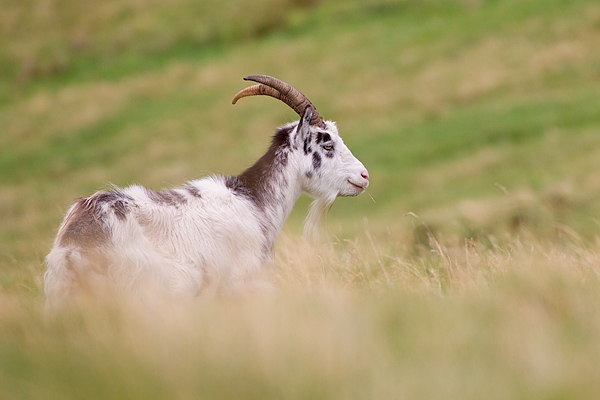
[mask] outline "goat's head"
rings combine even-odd
[[[299,159],[300,171],[302,175],[303,189],[313,197],[333,200],[338,196],[355,196],[363,192],[369,183],[369,174],[361,162],[355,158],[339,136],[337,128],[334,122],[329,121],[318,124],[309,124],[312,114],[312,108],[308,105],[295,131],[294,144],[299,150],[300,155]]]
[[[310,230],[315,230],[316,222],[322,213],[331,206],[337,196],[355,196],[363,193],[369,183],[369,174],[365,167],[349,150],[340,137],[335,123],[331,121],[324,121],[308,98],[290,85],[275,78],[263,75],[252,75],[244,78],[259,83],[244,89],[237,93],[232,101],[233,105],[241,98],[248,96],[265,95],[273,97],[282,101],[292,108],[301,118],[290,133],[290,145],[294,149],[292,158],[295,160],[303,190],[316,199],[307,220]]]

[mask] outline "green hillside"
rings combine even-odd
[[[105,0],[94,2],[0,0],[0,303],[0,398],[216,398],[423,398],[592,398],[597,389],[600,313],[598,305],[600,199],[600,4],[593,0],[295,0],[277,1]],[[121,186],[138,183],[158,190],[213,173],[237,174],[262,155],[275,128],[298,117],[284,105],[272,99],[253,98],[231,106],[231,97],[246,84],[241,77],[257,72],[286,80],[308,96],[326,119],[335,120],[347,145],[370,171],[371,184],[365,196],[337,200],[323,225],[327,244],[322,249],[302,243],[299,232],[310,199],[300,199],[277,246],[272,280],[285,294],[281,303],[251,298],[246,305],[196,303],[175,316],[163,348],[154,355],[128,335],[141,334],[149,347],[163,342],[150,317],[129,327],[129,309],[95,319],[96,311],[43,325],[43,261],[68,206],[77,198],[113,184]],[[213,318],[225,328],[202,328]],[[170,359],[169,352],[183,357],[182,361]],[[227,328],[237,333],[220,337]],[[164,364],[173,369],[162,375]],[[196,349],[187,355],[186,344]]]
[[[70,1],[57,2],[46,12],[54,16],[45,24],[14,18],[3,56],[18,74],[8,74],[6,100],[0,111],[0,123],[5,126],[0,153],[1,210],[5,218],[0,255],[39,260],[48,248],[64,210],[73,199],[111,183],[124,185],[136,182],[159,189],[214,172],[237,173],[259,157],[275,127],[296,117],[287,108],[265,98],[230,107],[231,96],[244,85],[240,77],[257,72],[279,76],[305,91],[326,117],[337,121],[345,140],[370,170],[373,182],[367,197],[339,201],[330,213],[330,230],[350,229],[365,217],[376,227],[406,229],[404,214],[412,211],[439,229],[467,235],[493,233],[523,223],[543,236],[551,235],[553,223],[567,224],[586,236],[596,234],[600,180],[596,167],[599,119],[598,32],[600,14],[594,2],[530,1],[524,2],[380,1],[248,6],[241,3],[230,9],[181,1],[168,5],[102,2],[93,10],[81,10]],[[39,68],[22,84],[23,62],[14,49],[19,43]],[[213,37],[203,33],[214,19],[224,20],[230,11],[231,25],[221,24]],[[63,69],[44,68],[45,61],[69,53]],[[15,1],[7,15],[26,15],[27,7]],[[81,50],[71,43],[75,34],[85,36],[89,45]],[[292,225],[297,226],[306,208],[305,201],[293,216]],[[133,30],[126,43],[118,46],[124,31]],[[33,16],[43,17],[43,11],[31,4]],[[190,29],[195,14],[200,15],[196,30]],[[268,23],[258,11],[269,8]],[[245,25],[237,25],[243,11]]]

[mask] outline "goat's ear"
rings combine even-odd
[[[298,138],[303,141],[310,136],[310,122],[312,117],[313,111],[311,105],[307,106],[301,119],[300,120],[297,131]]]

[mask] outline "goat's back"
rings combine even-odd
[[[266,259],[264,252],[265,242],[258,211],[250,200],[235,194],[226,187],[224,177],[212,177],[189,182],[178,188],[156,192],[137,186],[96,193],[89,197],[79,199],[69,210],[61,226],[53,247],[47,258],[48,269],[45,275],[45,290],[49,306],[59,303],[70,296],[109,285],[120,290],[144,286],[158,287],[176,293],[198,294],[205,286],[213,284],[233,290],[236,285],[244,284]]]

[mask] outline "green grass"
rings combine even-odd
[[[0,398],[457,398],[595,398],[598,391],[600,311],[599,305],[600,149],[600,7],[593,0],[463,0],[231,2],[153,1],[52,2],[40,3],[5,0],[0,19]],[[267,73],[286,80],[308,95],[324,117],[335,120],[346,143],[371,172],[368,195],[337,201],[323,225],[324,243],[311,246],[299,237],[309,200],[302,197],[276,246],[275,266],[264,273],[276,290],[275,295],[250,294],[234,299],[199,299],[172,304],[158,300],[142,305],[126,297],[89,305],[46,319],[43,314],[43,261],[66,209],[75,199],[113,183],[121,186],[136,183],[159,189],[213,173],[239,173],[263,153],[274,128],[297,117],[272,99],[252,99],[231,107],[231,96],[246,85],[240,78],[251,73]]]

